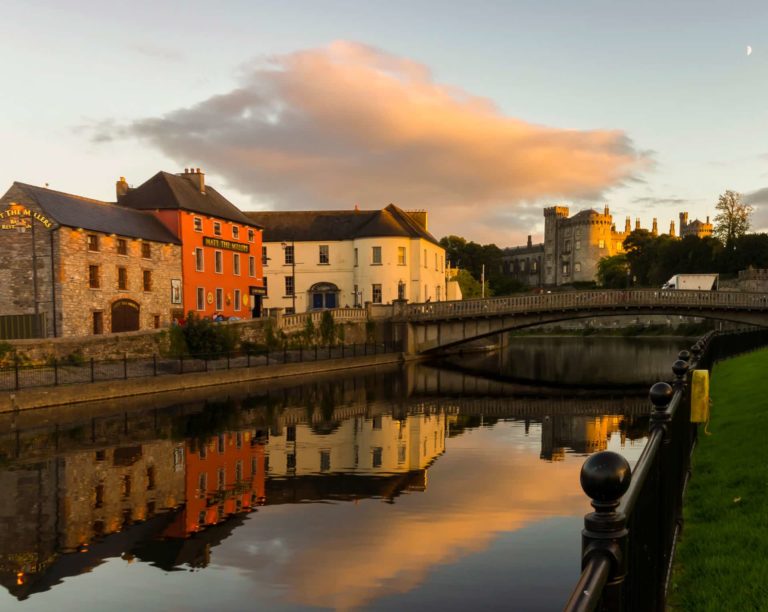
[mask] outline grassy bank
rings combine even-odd
[[[701,434],[694,456],[693,476],[685,501],[685,528],[676,559],[670,594],[670,606],[676,610],[768,610],[768,443],[768,384],[765,379],[768,368],[768,349],[719,363],[714,369],[712,384],[713,410],[709,436]]]

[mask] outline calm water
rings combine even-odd
[[[39,412],[0,416],[0,610],[120,610],[489,609],[556,610],[562,606],[578,574],[582,517],[589,507],[577,481],[584,455],[609,447],[635,460],[643,447],[648,403],[634,389],[666,376],[683,340],[517,339],[501,353],[469,355],[437,364],[359,372],[265,388],[254,386],[208,390],[205,397],[190,395],[76,408],[64,413]]]

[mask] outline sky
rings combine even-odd
[[[620,230],[626,215],[648,227],[656,216],[663,231],[684,210],[693,218],[715,217],[718,194],[732,188],[754,207],[752,230],[768,230],[768,2],[743,2],[501,1],[368,0],[120,2],[5,0],[0,28],[0,143],[0,186],[19,181],[99,199],[114,200],[114,183],[122,175],[135,187],[159,171],[180,172],[187,167],[201,167],[210,183],[243,210],[374,209],[394,203],[405,209],[428,209],[430,230],[438,237],[451,234],[505,247],[543,238],[543,207],[558,204],[577,210],[609,207]]]

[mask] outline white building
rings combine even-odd
[[[328,308],[360,306],[367,302],[386,304],[398,298],[416,302],[446,300],[445,251],[428,231],[426,211],[404,211],[392,204],[382,210],[259,212],[245,212],[255,223],[264,227],[262,255],[266,293],[264,308],[283,308],[287,312],[303,312]]]

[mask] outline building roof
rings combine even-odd
[[[248,211],[244,213],[253,221],[264,228],[263,242],[308,241],[340,241],[371,237],[398,237],[421,238],[438,245],[437,239],[418,223],[406,212],[391,203],[386,208],[379,210],[309,211]]]
[[[185,177],[161,171],[137,187],[129,190],[127,194],[119,199],[119,205],[141,210],[179,209],[202,214],[252,226],[258,226],[253,221],[247,217],[233,204],[209,185],[205,185],[205,194],[192,181]]]
[[[100,201],[36,186],[15,182],[15,186],[37,203],[45,215],[60,225],[111,234],[159,242],[179,244],[178,240],[160,221],[150,214],[121,207],[113,203]]]

